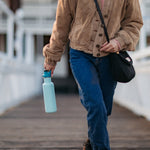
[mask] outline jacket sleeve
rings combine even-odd
[[[121,27],[117,34],[116,34],[115,38],[120,44],[121,50],[127,50],[134,51],[136,47],[136,45],[139,39],[140,34],[140,30],[143,24],[143,22],[141,12],[139,1],[140,0],[128,0],[126,1],[127,3],[126,8],[125,15],[121,22]]]
[[[45,56],[45,61],[47,64],[56,65],[56,62],[60,61],[62,55],[65,49],[66,45],[68,41],[68,38],[71,27],[71,25],[73,18],[74,10],[75,6],[72,4],[71,4],[70,0],[58,0],[58,2],[56,14],[56,19],[54,23],[53,28],[52,34],[50,39],[49,44],[45,45],[43,49],[43,56]]]

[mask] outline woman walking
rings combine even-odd
[[[113,79],[111,74],[110,67],[109,59],[108,55],[111,53],[115,53],[124,50],[135,50],[136,45],[139,39],[140,30],[143,24],[141,14],[140,8],[138,0],[98,0],[99,5],[101,8],[104,19],[108,32],[110,39],[110,43],[107,43],[102,24],[98,14],[94,0],[58,0],[58,5],[56,15],[56,20],[53,27],[53,31],[50,39],[50,43],[46,45],[43,49],[43,54],[45,57],[44,68],[53,72],[58,61],[60,61],[62,55],[65,49],[66,44],[70,39],[70,64],[73,74],[78,86],[80,98],[81,102],[87,111],[88,133],[88,141],[84,144],[83,150],[110,150],[109,137],[107,129],[107,124],[108,116],[111,115],[113,101],[113,97],[117,82]]]

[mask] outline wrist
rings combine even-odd
[[[121,46],[118,40],[114,39],[115,42],[117,46],[119,52],[121,50]]]

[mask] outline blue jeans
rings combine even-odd
[[[80,98],[81,102],[87,111],[88,133],[88,138],[90,139],[93,150],[110,150],[109,137],[107,129],[107,124],[108,116],[111,115],[113,101],[113,97],[117,82],[113,80],[110,70],[109,58],[106,56],[100,58],[94,57],[90,54],[89,54],[70,48],[70,65],[75,79],[78,86]]]

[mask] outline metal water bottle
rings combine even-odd
[[[44,70],[43,78],[44,78],[43,88],[44,102],[45,108],[45,112],[48,113],[56,112],[57,110],[56,100],[55,95],[54,85],[52,81],[51,80],[51,71]]]

